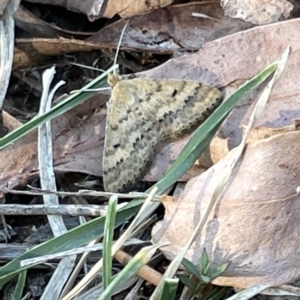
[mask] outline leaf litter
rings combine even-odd
[[[292,46],[293,51],[288,61],[284,74],[273,90],[264,112],[251,133],[252,136],[260,136],[249,140],[241,162],[232,181],[215,213],[215,218],[207,225],[209,230],[216,224],[216,231],[212,237],[208,230],[204,231],[196,249],[191,248],[188,253],[193,258],[199,257],[201,247],[205,246],[214,255],[214,263],[218,264],[226,258],[232,262],[225,276],[215,279],[216,284],[243,287],[266,281],[274,285],[290,282],[298,276],[296,258],[297,232],[297,179],[298,175],[297,148],[298,131],[293,129],[291,123],[299,117],[299,94],[297,86],[298,70],[298,20],[294,19],[237,33],[214,40],[213,36],[215,28],[211,30],[212,41],[205,44],[198,53],[172,59],[159,67],[136,75],[142,78],[169,78],[200,81],[223,88],[225,95],[229,94],[241,84],[277,58],[288,45]],[[79,107],[68,112],[52,121],[52,131],[54,135],[54,164],[56,172],[80,172],[101,176],[101,157],[105,128],[106,102],[109,96],[101,93]],[[220,161],[199,177],[194,177],[204,171],[201,162],[186,174],[181,180],[191,179],[188,183],[184,192],[187,203],[180,211],[202,211],[210,194],[205,192],[202,202],[198,203],[199,188],[212,173],[223,172],[227,153],[241,138],[242,127],[246,123],[255,104],[250,97],[235,109],[224,123],[210,146],[213,162]],[[0,152],[5,158],[5,164],[0,162],[0,186],[16,187],[21,183],[26,184],[32,177],[37,175],[36,133],[33,132]],[[49,55],[55,55],[62,50],[66,53],[79,50],[86,51],[111,47],[111,44],[100,43],[96,39],[94,43],[68,40],[40,39],[20,39],[19,44],[25,45],[22,51],[23,62],[15,57],[15,68],[44,60]],[[158,181],[167,170],[187,141],[188,136],[185,140],[171,143],[163,148],[154,161],[144,180]],[[4,125],[10,129],[20,126],[11,116],[4,112]],[[186,229],[194,225],[176,226],[175,220],[172,226],[176,233],[186,233]],[[134,44],[132,49],[148,51],[143,40],[140,46]],[[168,219],[174,203],[169,204],[163,223]],[[119,33],[113,26],[121,26],[116,23],[109,28],[116,38]],[[163,252],[168,258],[172,258],[177,249]],[[270,257],[275,257],[279,263],[272,266]],[[162,48],[162,53],[171,53],[167,47]],[[178,242],[175,238],[170,247],[176,247]],[[183,49],[188,49],[187,44],[179,43]],[[175,25],[180,31],[183,21]],[[251,277],[243,277],[248,272],[253,272]],[[212,179],[209,184],[212,188],[216,182]],[[56,46],[50,48],[51,42],[56,42]],[[129,46],[124,44],[120,49],[125,49]],[[173,218],[185,218],[175,214]],[[222,249],[228,250],[222,257]],[[200,21],[208,25],[211,21]],[[97,16],[94,11],[89,16]],[[151,12],[159,14],[159,10]],[[161,22],[162,29],[165,23]]]

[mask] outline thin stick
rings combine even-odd
[[[120,37],[117,47],[117,49],[114,61],[114,65],[118,64],[117,63],[117,59],[119,52],[122,40],[126,29],[130,21],[130,19],[128,19],[126,23],[127,24],[125,24]],[[117,71],[115,69],[114,71],[115,75]]]

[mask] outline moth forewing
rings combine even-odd
[[[222,92],[216,88],[195,81],[152,79],[145,79],[121,80],[119,76],[111,75],[109,81],[112,86],[112,91],[107,111],[106,132],[103,157],[103,180],[105,190],[112,192],[126,191],[134,187],[138,180],[144,175],[154,156],[163,145],[171,140],[180,138],[195,129],[220,102],[222,98]]]

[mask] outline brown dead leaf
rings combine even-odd
[[[105,104],[106,100],[102,101],[96,97],[55,119],[51,122],[52,128],[54,165],[56,171],[66,172],[70,171],[87,173],[97,175],[101,174],[102,157],[101,148],[103,143],[105,128],[105,109],[101,109]],[[26,184],[28,178],[37,174],[38,163],[37,158],[37,132],[35,131],[23,137],[12,145],[0,151],[0,190],[5,186],[13,188],[19,184]],[[11,129],[16,128],[15,119],[5,113],[4,118],[4,124]]]
[[[232,0],[221,0],[221,4],[224,10],[225,15],[229,16],[233,18],[239,18],[251,23],[261,25],[272,23],[276,22],[282,17],[286,19],[289,17],[290,13],[293,9],[293,5],[289,2],[285,0],[253,0],[249,1],[239,0],[240,1]]]
[[[246,22],[225,17],[222,9],[218,3],[194,3],[192,4],[176,5],[167,7],[163,9],[156,10],[146,15],[133,17],[130,21],[122,41],[121,49],[133,50],[163,53],[171,53],[178,49],[187,50],[197,50],[201,48],[204,43],[240,31],[248,29],[253,26]],[[120,20],[102,29],[86,40],[95,43],[105,44],[109,47],[115,48],[119,42],[120,36],[127,20]],[[201,13],[209,18],[202,17],[202,18],[192,16],[194,12]]]
[[[139,77],[156,78],[164,77],[178,79],[182,78],[200,81],[204,83],[225,87],[224,92],[227,96],[233,92],[232,85],[236,87],[260,72],[264,68],[279,57],[289,44],[292,48],[292,53],[289,58],[281,78],[273,89],[264,111],[257,122],[256,126],[279,128],[290,125],[294,119],[300,118],[300,88],[298,80],[299,74],[298,62],[300,42],[300,34],[298,30],[300,23],[299,18],[271,25],[258,27],[239,33],[234,34],[206,44],[198,53],[172,60],[154,69],[138,74]],[[218,134],[220,138],[227,140],[229,149],[234,147],[241,141],[242,125],[246,125],[255,104],[253,96],[238,104],[220,128]],[[226,142],[225,147],[219,151],[226,153]],[[208,68],[209,72],[203,72]]]
[[[195,264],[199,266],[199,259],[204,246],[215,265],[231,262],[228,268],[221,277],[214,280],[214,284],[245,288],[260,283],[275,285],[291,282],[300,276],[299,251],[300,236],[299,232],[300,220],[298,216],[300,212],[299,197],[295,192],[299,185],[300,169],[299,149],[300,131],[294,131],[281,134],[248,144],[242,160],[234,170],[232,177],[215,209],[212,213],[208,222],[189,250],[186,257]],[[163,201],[166,211],[164,220],[155,226],[152,233],[154,243],[169,242],[171,244],[160,249],[171,261],[188,239],[205,210],[210,200],[218,180],[227,164],[227,156],[203,174],[192,179],[188,182],[184,191],[179,197],[174,197],[172,201]]]
[[[100,45],[95,45],[91,43],[84,41],[72,39],[64,39],[62,38],[58,39],[36,38],[30,39],[18,39],[16,40],[14,56],[14,62],[13,69],[26,66],[31,66],[46,59],[49,56],[54,56],[66,54],[78,51],[89,51],[102,48]]]
[[[122,18],[129,18],[133,16],[147,13],[152,11],[153,10],[164,7],[171,4],[174,0],[159,0],[161,1],[153,0],[133,0],[135,1],[129,0],[118,1],[112,0],[107,0],[106,6],[105,10],[103,14],[103,17],[111,18],[116,15],[118,15]]]

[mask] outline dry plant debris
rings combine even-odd
[[[212,282],[217,285],[247,288],[255,284],[277,285],[290,283],[299,277],[298,249],[299,239],[298,229],[299,201],[298,191],[300,173],[299,160],[299,121],[300,116],[299,65],[300,34],[299,29],[299,4],[294,1],[273,0],[198,2],[171,5],[173,1],[90,1],[40,1],[22,2],[15,15],[15,25],[23,31],[17,33],[14,50],[14,64],[9,87],[1,114],[1,128],[12,132],[38,110],[31,105],[41,94],[41,72],[56,63],[58,71],[57,76],[68,82],[62,93],[58,91],[56,97],[80,88],[92,79],[98,76],[100,72],[77,67],[83,65],[98,69],[109,69],[127,17],[131,19],[122,40],[118,59],[122,73],[138,72],[135,79],[125,78],[132,84],[139,82],[156,83],[159,77],[163,86],[171,79],[181,82],[198,82],[221,90],[225,98],[280,56],[289,45],[293,49],[283,75],[274,88],[264,111],[250,135],[246,149],[222,197],[205,228],[194,242],[186,256],[196,265],[204,247],[215,265],[231,262],[225,272]],[[170,243],[159,250],[171,261],[185,243],[208,204],[216,183],[236,145],[240,142],[243,130],[255,105],[257,95],[253,93],[239,103],[222,124],[210,144],[209,149],[180,180],[188,184],[176,195],[163,197],[165,212],[152,231],[153,242]],[[105,129],[109,92],[102,91],[82,104],[51,121],[53,162],[56,180],[61,188],[73,191],[75,183],[83,179],[82,173],[94,177],[102,190],[104,140],[110,132]],[[33,131],[0,151],[0,190],[21,188],[28,184],[34,184],[39,177],[37,131]],[[2,238],[23,246],[35,234],[34,242],[37,246],[51,237],[50,230],[45,231],[46,218],[16,216],[4,218],[13,229]],[[43,272],[36,275],[29,270],[31,280],[25,288],[33,300],[52,296],[57,299],[75,290],[72,281],[78,279],[77,272],[62,291],[67,279],[59,276],[60,286],[53,275],[48,287]],[[150,184],[161,179],[187,143],[191,137],[187,136],[177,141],[168,142],[159,150],[143,179]],[[2,203],[29,204],[41,200],[37,198],[28,199],[2,193]],[[161,274],[147,267],[138,274],[156,286],[161,278]],[[99,201],[70,196],[60,202],[98,205]],[[117,252],[116,257],[122,263],[138,252],[129,247],[128,252]],[[144,285],[137,293],[150,295],[154,288]],[[12,294],[9,285],[4,285],[1,291],[4,296]],[[149,225],[156,221],[152,220],[143,227],[150,241]],[[0,11],[4,12],[9,1],[0,1]],[[154,156],[148,144],[143,157]],[[88,289],[82,297],[92,297],[93,289]],[[114,177],[124,172],[120,163]],[[138,281],[135,277],[126,287],[131,288]],[[27,223],[31,232],[22,235]],[[42,287],[38,290],[34,288],[38,279]],[[16,248],[12,252],[17,257],[21,251]],[[119,292],[123,300],[128,292]],[[199,113],[191,109],[189,116]],[[132,125],[128,131],[136,134]],[[114,236],[122,235],[117,229]],[[155,148],[159,139],[154,139]],[[8,255],[2,261],[8,261]]]
[[[297,245],[300,238],[298,231],[299,196],[296,191],[299,184],[298,178],[300,171],[298,156],[298,147],[299,131],[295,130],[248,143],[241,162],[233,172],[234,176],[228,188],[222,197],[205,228],[189,250],[187,257],[196,264],[204,246],[210,254],[215,264],[219,265],[230,260],[230,265],[221,277],[214,280],[216,284],[232,286],[243,288],[262,283],[277,285],[292,281],[299,277],[299,273]],[[166,211],[164,220],[156,225],[152,234],[154,242],[170,242],[169,246],[160,249],[171,261],[177,252],[185,243],[209,202],[217,180],[221,176],[229,156],[227,155],[208,171],[190,180],[181,195],[174,197],[165,197],[163,201]]]

